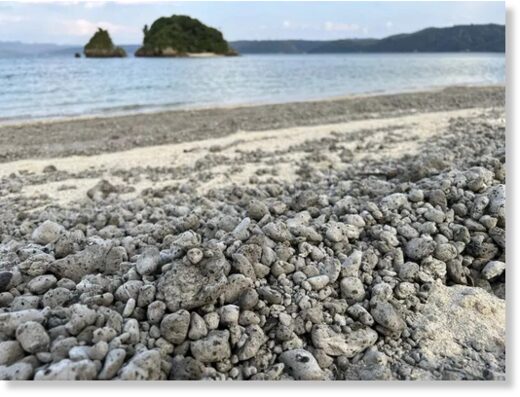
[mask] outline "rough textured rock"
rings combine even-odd
[[[312,330],[312,340],[313,344],[316,348],[323,349],[326,354],[333,356],[338,356],[343,355],[347,357],[353,357],[375,343],[378,337],[376,332],[370,328],[362,328],[346,335],[336,332],[326,325],[315,325]]]
[[[295,380],[324,380],[325,376],[314,356],[306,350],[302,349],[296,349],[283,352],[280,356],[280,361],[286,365]]]
[[[229,339],[230,335],[228,330],[222,331],[210,331],[206,337],[190,343],[190,349],[196,359],[203,363],[209,363],[221,361],[231,356],[231,351],[229,343]]]
[[[220,264],[214,263],[213,269],[209,264],[203,264],[199,266],[188,265],[178,262],[173,264],[172,269],[162,276],[158,283],[158,292],[162,294],[169,310],[173,312],[182,309],[192,309],[212,302],[216,300],[224,290],[227,281]]]
[[[16,337],[18,341],[24,350],[29,353],[36,353],[40,352],[47,351],[49,347],[50,339],[44,327],[40,323],[33,321],[28,321],[18,326],[16,330]]]

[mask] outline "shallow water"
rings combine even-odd
[[[0,59],[0,120],[36,118],[143,111],[171,108],[202,107],[206,106],[282,102],[325,98],[350,94],[405,91],[455,84],[505,84],[505,54],[339,54],[335,55],[248,55],[224,58],[155,58],[76,59],[70,56],[32,57]]]

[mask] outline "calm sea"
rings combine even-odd
[[[131,57],[123,59],[78,59],[68,56],[60,56],[33,58],[0,59],[0,120],[37,118],[157,110],[167,108],[183,108],[238,104],[273,103],[324,98],[352,94],[414,90],[453,84],[503,84],[505,80],[505,56],[501,54],[344,54],[338,55],[246,55],[238,57],[197,59],[148,59]]]

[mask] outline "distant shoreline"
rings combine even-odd
[[[90,155],[127,150],[134,148],[222,137],[240,131],[253,131],[350,122],[355,120],[398,116],[420,112],[429,112],[480,107],[503,107],[505,103],[505,86],[453,86],[426,91],[391,94],[353,95],[346,98],[276,104],[234,106],[213,108],[176,110],[105,117],[87,117],[58,120],[35,121],[0,126],[0,162],[8,162],[21,159],[63,157],[74,155]]]
[[[358,38],[323,40],[290,39],[272,40],[230,40],[228,45],[240,54],[355,54],[366,53],[370,54],[395,53],[477,53],[482,52],[505,53],[505,25],[489,23],[487,24],[476,24],[456,25],[441,27],[429,27],[413,32],[396,34],[381,38]],[[75,52],[83,52],[83,46],[77,45],[64,45],[42,44],[49,51],[53,51],[49,46],[55,46],[54,51],[61,53],[70,53],[72,57]],[[0,57],[2,53],[2,44],[7,45],[8,52],[18,50],[24,46],[30,48],[30,52],[37,51],[38,44],[10,42],[0,42]],[[142,46],[139,44],[119,45],[129,54],[133,54]]]

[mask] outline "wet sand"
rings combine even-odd
[[[314,126],[368,119],[387,118],[426,112],[433,112],[481,107],[505,106],[505,90],[503,86],[481,87],[450,87],[432,91],[385,95],[356,96],[339,99],[268,105],[173,111],[110,117],[99,117],[35,122],[31,121],[9,125],[0,125],[0,163],[22,159],[64,157],[74,155],[89,155],[127,150],[134,148],[218,138],[241,132],[271,130],[302,126]]]

